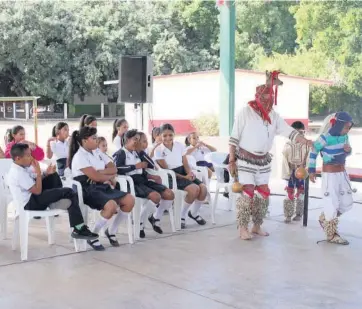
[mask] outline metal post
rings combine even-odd
[[[68,119],[68,104],[67,103],[63,103],[64,117],[64,119]]]
[[[13,118],[16,119],[16,102],[13,102]]]
[[[104,103],[101,103],[101,119],[104,119]]]
[[[37,99],[33,99],[33,106],[34,122],[34,130],[35,144],[38,144],[38,122],[37,113],[38,115],[37,108]]]
[[[29,102],[25,102],[25,116],[26,120],[29,120],[30,119],[29,115],[30,113]]]
[[[6,104],[7,103],[3,102],[3,116],[5,120],[6,118]]]
[[[220,12],[220,94],[219,109],[220,117],[219,126],[220,136],[229,136],[231,132],[234,120],[235,98],[235,18],[235,0],[225,0],[224,5],[219,6]]]
[[[303,221],[303,225],[305,228],[308,224],[308,219],[309,201],[309,177],[305,180],[304,197],[304,208]]]

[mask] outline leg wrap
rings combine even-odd
[[[267,212],[268,208],[267,200],[262,198],[257,195],[254,196],[254,197],[252,209],[252,220],[254,224],[254,225],[261,226],[263,223],[263,219],[265,216]]]
[[[322,213],[320,217],[320,223],[322,220],[321,226],[323,226],[327,239],[328,242],[336,244],[348,245],[349,243],[346,239],[342,238],[338,233],[338,226],[339,220],[337,217],[329,221],[325,220],[324,213]]]
[[[303,216],[304,208],[304,200],[300,198],[296,199],[296,216],[302,217]]]
[[[290,198],[285,198],[283,204],[284,208],[284,212],[285,220],[286,222],[290,222],[292,217],[294,213],[294,201],[289,199]]]
[[[251,210],[251,205],[253,200],[248,196],[244,194],[241,194],[238,198],[236,203],[237,217],[237,227],[248,228],[249,222],[250,222]]]

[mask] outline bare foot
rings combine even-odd
[[[244,228],[240,228],[240,238],[244,240],[248,240],[252,239],[252,235],[249,233],[248,229]]]
[[[256,226],[254,225],[251,231],[254,234],[261,236],[269,236],[269,233],[262,230],[261,226]]]

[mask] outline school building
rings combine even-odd
[[[154,126],[158,126],[164,123],[171,123],[175,128],[177,134],[185,134],[194,130],[191,121],[199,117],[204,114],[213,114],[218,115],[220,111],[219,100],[219,86],[220,76],[219,71],[206,71],[202,72],[157,76],[154,77],[153,91],[153,103],[143,105],[143,119],[138,118],[138,123],[142,123],[143,130],[149,130]],[[288,123],[298,120],[302,121],[308,126],[309,114],[309,92],[311,84],[327,85],[331,85],[332,81],[284,75],[279,75],[284,84],[278,88],[278,96],[277,105],[275,108]],[[254,71],[237,69],[235,72],[235,114],[251,100],[255,97],[255,88],[259,85],[265,83],[265,72],[258,72]],[[136,122],[133,104],[126,104],[125,109],[125,115],[131,126]]]

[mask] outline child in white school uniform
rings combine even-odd
[[[15,144],[10,151],[13,161],[8,176],[8,184],[13,196],[17,196],[22,207],[26,210],[40,211],[45,210],[53,203],[63,200],[68,200],[69,202],[67,210],[69,215],[70,226],[74,228],[71,236],[74,238],[92,240],[98,237],[97,233],[92,233],[84,223],[81,211],[79,207],[77,195],[72,189],[59,187],[49,188],[49,182],[46,181],[51,177],[57,176],[55,170],[55,166],[51,165],[47,168],[43,179],[43,173],[40,168],[38,161],[32,158],[30,146],[26,144]]]
[[[185,146],[178,142],[174,141],[174,134],[175,136],[174,128],[169,124],[163,124],[160,129],[162,138],[162,144],[155,149],[155,159],[161,168],[173,170],[176,174],[177,189],[187,191],[184,203],[184,206],[181,213],[181,228],[186,229],[186,214],[188,213],[188,217],[196,221],[200,225],[205,225],[206,221],[200,216],[199,211],[204,200],[205,200],[207,193],[207,188],[200,180],[195,177],[190,168],[187,160]],[[189,207],[194,204],[191,210],[189,211]],[[169,180],[172,186],[172,179]]]
[[[127,132],[129,125],[126,119],[116,119],[113,124],[112,140],[115,147],[116,151],[122,148],[123,146],[123,139],[125,132]]]
[[[205,155],[208,153],[217,151],[216,150],[216,148],[205,143],[201,141],[200,142],[199,136],[197,132],[192,132],[186,137],[185,142],[186,146],[187,146],[186,150],[186,154],[194,157],[196,161],[197,166],[204,166],[208,168],[208,176],[210,179],[214,170],[212,163],[208,162],[205,159]]]
[[[84,127],[90,127],[97,128],[97,121],[96,117],[91,115],[85,114],[81,116],[80,121],[79,129],[83,128]]]
[[[148,219],[156,233],[162,234],[163,232],[160,226],[160,220],[165,210],[169,209],[172,205],[174,198],[174,192],[161,184],[161,178],[158,176],[148,174],[145,169],[147,168],[149,162],[142,162],[140,157],[136,150],[140,140],[140,134],[135,130],[130,130],[124,134],[124,147],[116,152],[113,156],[119,175],[127,175],[133,178],[136,197],[144,198],[149,200],[142,206],[141,215],[141,224],[140,237],[145,238],[144,226],[144,222],[150,209],[154,209],[158,205],[156,211],[150,215]]]
[[[58,172],[59,176],[64,176],[64,172],[67,166],[67,160],[69,152],[69,145],[68,141],[69,135],[69,127],[67,123],[63,122],[59,122],[52,128],[52,137],[48,140],[47,145],[46,153],[48,159],[52,159],[53,155],[56,160]]]
[[[108,181],[113,183],[117,173],[117,169],[111,159],[99,150],[97,142],[97,129],[90,127],[84,127],[79,131],[74,131],[72,135],[70,147],[69,162],[74,180],[79,181],[82,187],[84,202],[93,209],[100,210],[100,217],[96,223],[93,232],[98,233],[107,224],[114,214],[116,214],[112,224],[106,229],[105,234],[112,246],[118,247],[119,245],[115,235],[119,224],[126,219],[129,212],[131,212],[134,205],[134,198],[129,194],[112,188]],[[88,242],[88,244],[97,251],[105,250],[103,246],[98,239]]]

